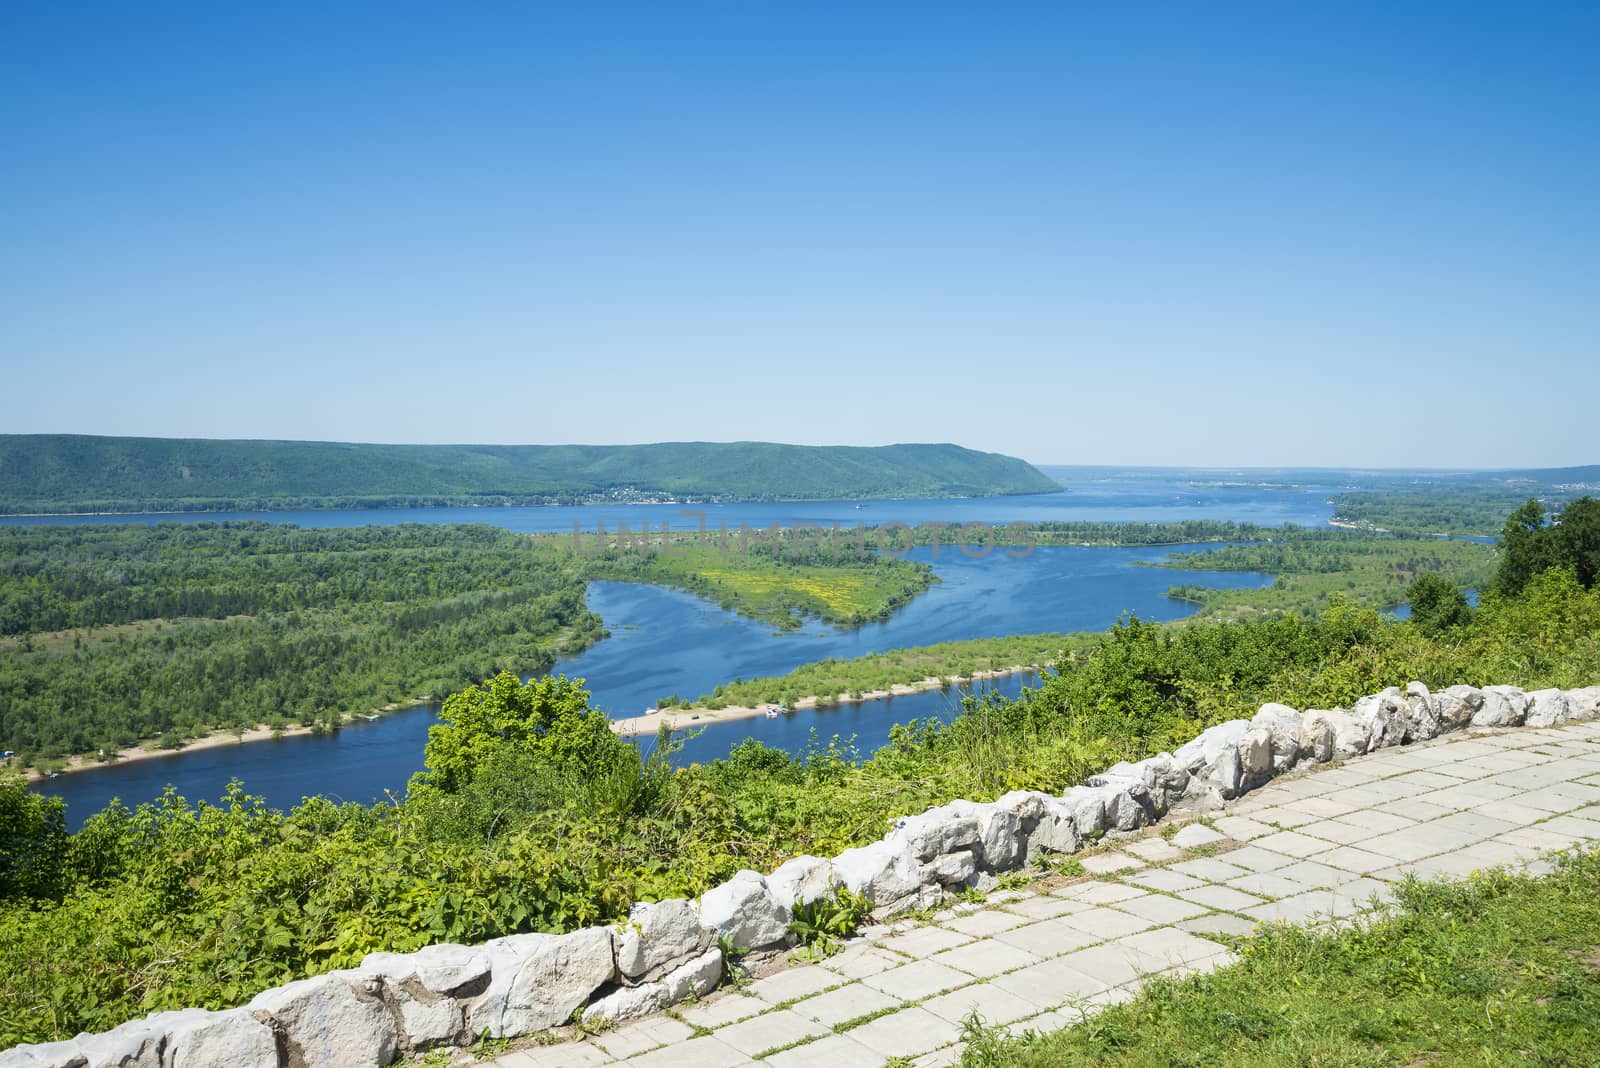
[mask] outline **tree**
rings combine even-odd
[[[626,762],[638,760],[636,751],[612,731],[606,714],[589,706],[589,695],[576,680],[550,675],[523,684],[514,673],[503,672],[481,684],[470,686],[444,700],[440,715],[442,722],[431,726],[424,756],[426,770],[414,778],[411,786],[454,793],[468,786],[479,769],[499,760],[506,753],[536,757],[539,763],[583,780],[607,776]]]
[[[1547,514],[1542,504],[1537,499],[1530,499],[1527,503],[1515,510],[1503,526],[1499,543],[1503,557],[1491,585],[1497,592],[1510,596],[1518,594],[1532,576],[1548,568],[1552,562],[1549,543],[1545,536],[1547,528]]]
[[[1562,561],[1573,565],[1584,588],[1593,588],[1600,577],[1600,501],[1584,496],[1572,502],[1563,509],[1555,528],[1559,544],[1558,553]]]
[[[1420,575],[1408,588],[1408,598],[1411,608],[1411,620],[1426,634],[1435,637],[1449,630],[1466,625],[1471,619],[1472,611],[1464,595],[1458,587],[1438,574],[1429,572]]]
[[[58,798],[45,797],[31,793],[20,775],[0,776],[0,902],[20,898],[57,898],[62,891],[69,840],[65,822],[65,802]]]
[[[1493,581],[1493,590],[1508,596],[1518,595],[1534,575],[1558,566],[1572,566],[1584,588],[1591,588],[1600,576],[1600,501],[1585,496],[1569,503],[1552,523],[1541,503],[1531,499],[1508,518],[1501,535],[1502,562]]]

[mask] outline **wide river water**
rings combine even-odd
[[[1154,621],[1181,618],[1193,609],[1163,596],[1169,585],[1192,582],[1216,586],[1265,585],[1271,576],[1249,573],[1196,572],[1138,566],[1184,546],[1142,548],[1048,547],[1017,560],[998,552],[974,559],[951,547],[910,554],[933,565],[941,581],[887,621],[846,631],[812,623],[797,631],[778,632],[683,592],[609,581],[590,584],[588,601],[612,635],[557,669],[586,681],[597,705],[614,716],[635,715],[667,694],[695,697],[730,679],[779,674],[810,661],[958,639],[1042,632],[1105,629],[1128,611]],[[309,793],[363,803],[402,793],[409,776],[421,767],[422,748],[437,708],[425,705],[322,737],[299,737],[206,749],[64,775],[39,785],[40,791],[66,798],[73,826],[116,796],[131,804],[157,797],[169,782],[191,800],[216,798],[235,777],[275,805],[290,806]],[[703,505],[709,527],[799,523],[1039,522],[1053,520],[1152,521],[1231,519],[1269,525],[1323,525],[1332,514],[1325,498],[1341,484],[1323,472],[1327,484],[1294,486],[1198,483],[1187,477],[1068,479],[1069,493],[991,499],[792,503]],[[520,531],[614,530],[618,522],[685,529],[700,522],[679,504],[539,508],[357,510],[66,518],[54,522],[192,521],[252,518],[314,527],[365,524],[487,522]],[[710,760],[747,736],[795,752],[838,735],[868,754],[886,741],[892,724],[929,716],[947,717],[959,707],[959,689],[708,726],[687,743],[680,760]],[[990,686],[1010,697],[1037,678],[1012,676]],[[0,522],[33,524],[52,520],[8,518]]]

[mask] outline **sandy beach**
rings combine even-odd
[[[675,730],[765,716],[767,705],[757,706],[730,705],[714,710],[700,706],[655,710],[639,716],[614,719],[611,724],[613,731],[630,737],[652,735],[664,724]],[[1016,665],[1003,669],[980,671],[968,676],[928,677],[913,684],[896,684],[890,688],[865,691],[859,696],[841,694],[832,698],[806,697],[797,701],[791,711],[813,710],[819,705],[859,703],[896,696],[906,696],[937,689],[946,683],[955,684],[1005,676],[1020,672],[1039,671],[1044,667],[1037,665]]]
[[[189,742],[176,749],[159,749],[136,746],[119,749],[111,760],[103,760],[86,755],[77,755],[69,758],[65,766],[57,770],[57,774],[65,774],[125,763],[171,757],[206,749],[311,734],[314,728],[306,725],[297,725],[275,730],[263,724],[241,732],[222,730]],[[362,715],[383,715],[425,703],[432,698],[423,698],[384,706]],[[27,767],[23,773],[29,782],[46,779],[50,773]],[[348,715],[344,722],[349,723],[361,717]]]

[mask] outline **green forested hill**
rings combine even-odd
[[[430,503],[497,503],[587,499],[632,494],[749,499],[800,499],[974,496],[1057,491],[1061,487],[1022,460],[945,443],[875,447],[803,446],[766,443],[674,443],[622,446],[547,446],[393,445],[314,442],[133,438],[68,435],[0,435],[0,513],[315,507],[358,504],[388,506]]]

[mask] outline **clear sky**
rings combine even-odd
[[[1239,465],[1542,466],[1600,462],[1600,4],[1588,3],[691,3],[83,3],[9,0],[0,14],[0,432],[526,443],[760,439],[812,443],[956,442],[1048,463]]]

